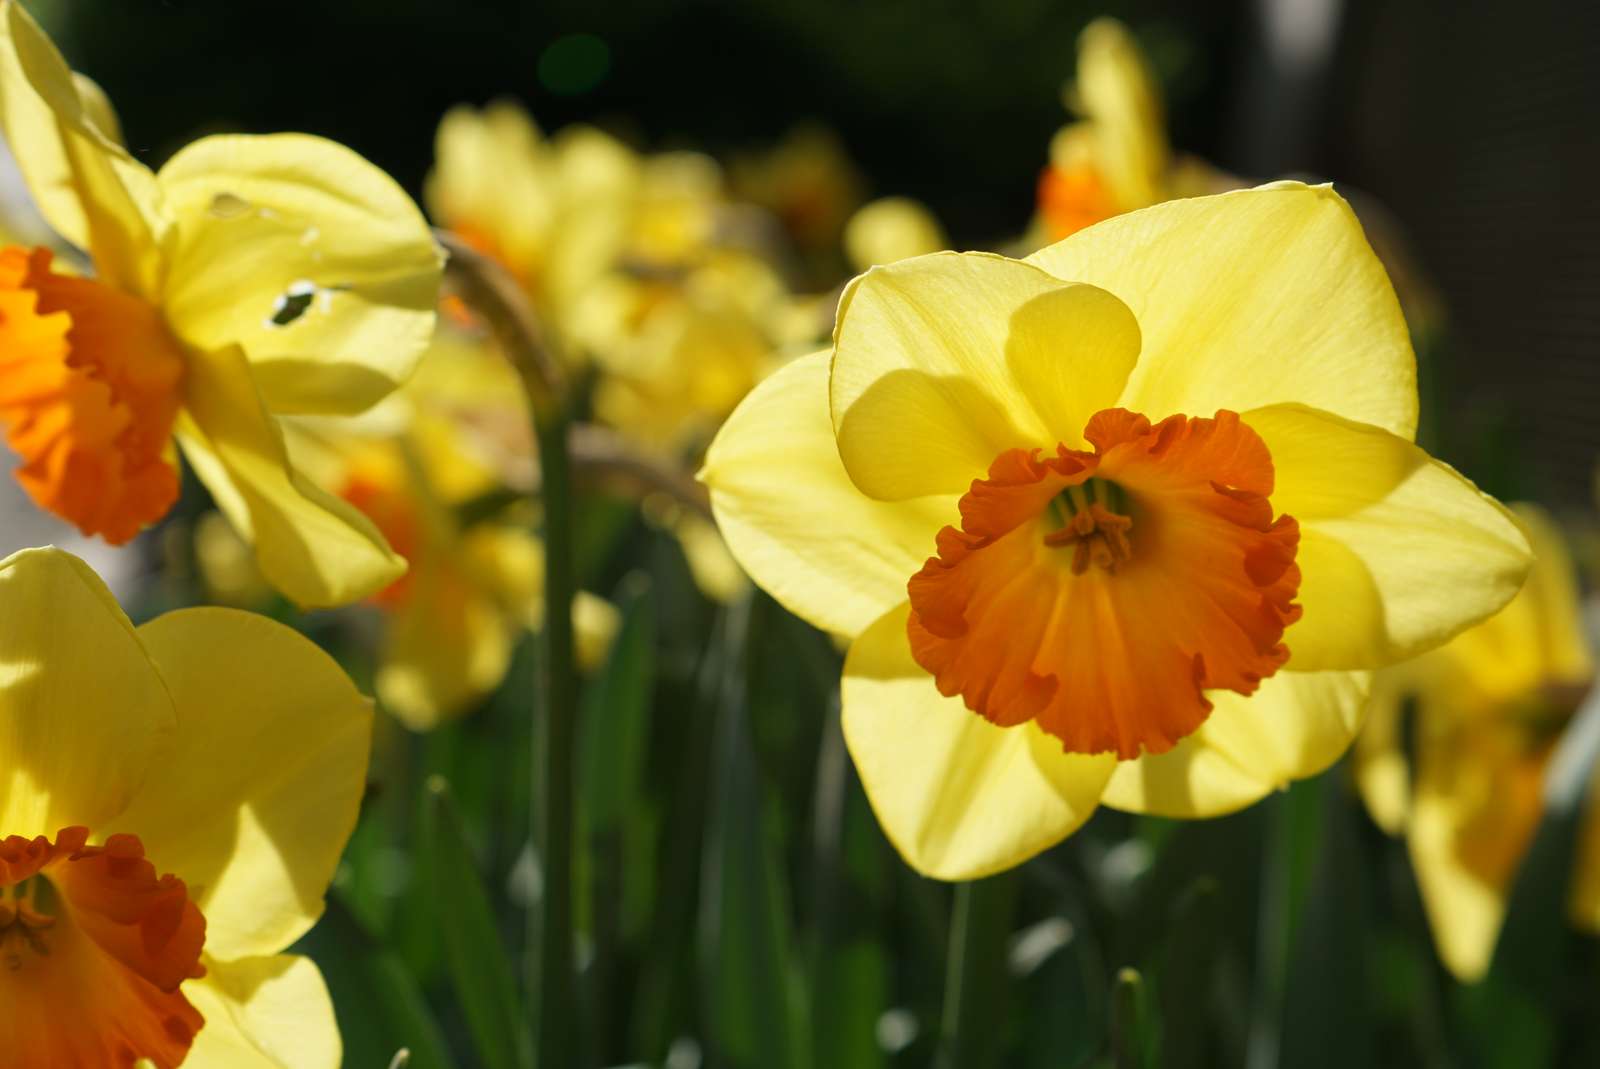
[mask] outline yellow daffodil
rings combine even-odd
[[[1412,444],[1417,410],[1414,359],[1394,293],[1347,205],[1329,188],[1288,183],[1164,204],[1104,222],[1021,261],[988,254],[934,254],[870,270],[846,288],[831,352],[798,359],[758,386],[712,443],[703,473],[724,538],[755,581],[812,624],[852,639],[841,684],[845,739],[881,824],[914,868],[943,878],[971,878],[1012,866],[1070,834],[1100,802],[1129,811],[1196,818],[1235,810],[1335,761],[1360,726],[1370,669],[1420,653],[1500,608],[1517,591],[1529,562],[1525,539],[1505,510]]]
[[[872,267],[947,249],[949,244],[941,224],[925,205],[909,197],[884,197],[865,205],[851,217],[844,230],[844,246],[852,267],[859,272]]]
[[[461,105],[447,113],[437,130],[435,167],[426,180],[424,199],[434,220],[501,264],[520,282],[543,321],[558,330],[570,305],[621,258],[635,219],[641,178],[638,156],[614,139],[591,126],[570,126],[548,140],[519,105],[501,100],[480,111]]]
[[[254,545],[265,575],[289,596],[309,606],[348,602],[392,581],[404,566],[363,516],[309,484],[287,462],[277,417],[293,413],[350,414],[372,405],[406,378],[432,330],[441,259],[418,210],[390,179],[347,148],[305,135],[209,137],[190,144],[154,174],[125,150],[105,96],[72,72],[20,4],[5,0],[0,5],[0,121],[42,214],[65,240],[89,252],[92,279],[57,272],[48,249],[0,248],[0,419],[23,462],[17,477],[37,502],[87,533],[120,544],[167,513],[178,494],[175,441],[232,522]]]
[[[342,1045],[319,969],[309,959],[281,953],[314,924],[364,793],[372,709],[332,660],[303,637],[262,617],[217,607],[176,611],[134,628],[94,572],[66,552],[25,550],[0,562],[0,660],[0,930],[0,1052],[15,1069],[110,1069],[133,1066],[336,1068]]]
[[[1542,816],[1544,776],[1556,742],[1594,679],[1595,665],[1585,637],[1572,561],[1553,522],[1534,506],[1519,505],[1516,509],[1536,553],[1536,561],[1524,588],[1502,612],[1436,650],[1376,676],[1370,718],[1356,748],[1358,781],[1373,818],[1391,834],[1405,834],[1429,921],[1442,961],[1461,980],[1475,980],[1486,972],[1504,916],[1509,889]],[[1568,904],[1573,922],[1589,930],[1600,930],[1600,855],[1590,846],[1580,860]],[[1414,709],[1411,747],[1415,764],[1408,760],[1403,711]]]
[[[504,680],[519,633],[543,626],[543,549],[518,511],[497,507],[484,512],[482,503],[508,497],[495,451],[504,408],[514,411],[521,426],[527,425],[514,372],[496,352],[446,336],[426,354],[412,382],[363,425],[298,421],[291,438],[293,451],[326,487],[367,515],[411,568],[372,599],[388,618],[376,687],[381,705],[410,727],[422,731],[471,710]],[[573,610],[580,660],[589,668],[603,657],[618,623],[614,607],[591,594],[580,593]]]
[[[1232,183],[1196,159],[1174,159],[1167,143],[1160,93],[1148,64],[1128,30],[1115,19],[1101,18],[1091,23],[1080,37],[1077,80],[1067,93],[1068,106],[1082,119],[1061,129],[1051,143],[1049,164],[1039,180],[1038,209],[1046,240],[1058,240],[1105,218],[1178,197],[1218,191]]]

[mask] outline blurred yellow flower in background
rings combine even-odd
[[[1106,222],[1020,261],[987,254],[935,254],[869,270],[845,291],[832,351],[798,359],[758,386],[711,445],[703,473],[724,538],[755,581],[812,624],[852,639],[842,686],[845,739],[883,828],[913,868],[942,878],[973,878],[1014,865],[1070,834],[1100,802],[1134,812],[1195,818],[1229,812],[1332,764],[1360,727],[1371,670],[1431,648],[1507,603],[1528,569],[1526,540],[1504,509],[1412,444],[1417,410],[1414,359],[1395,295],[1346,203],[1328,188],[1284,183],[1159,206]]]
[[[1066,93],[1067,105],[1082,119],[1062,128],[1051,142],[1049,163],[1041,176],[1038,194],[1040,241],[1058,240],[1103,219],[1178,197],[1218,192],[1236,183],[1196,159],[1173,159],[1167,140],[1160,92],[1150,66],[1127,28],[1111,17],[1092,21],[1080,36],[1077,77]]]
[[[382,706],[416,731],[470,711],[500,685],[520,633],[543,626],[543,545],[530,533],[531,517],[520,501],[524,489],[507,487],[505,447],[508,426],[528,427],[515,374],[497,352],[446,332],[425,355],[412,381],[363,423],[297,422],[290,437],[292,451],[323,485],[367,515],[411,568],[372,599],[388,618],[375,686]],[[603,599],[581,591],[572,609],[580,662],[590,668],[603,658],[618,625],[616,609]]]
[[[860,273],[871,267],[948,249],[949,241],[939,220],[925,205],[909,197],[895,196],[881,198],[866,204],[853,214],[846,226],[843,237],[845,252],[853,270]]]
[[[734,159],[729,171],[734,195],[773,213],[802,254],[830,252],[837,244],[847,219],[861,202],[865,183],[836,133],[824,126],[812,123],[796,126],[767,152]]]
[[[135,629],[102,582],[82,562],[56,549],[25,550],[0,562],[0,658],[8,667],[0,692],[0,969],[0,1043],[7,1065],[105,1067],[135,1064],[335,1069],[342,1059],[338,1028],[319,970],[309,959],[281,953],[314,924],[364,794],[372,709],[332,660],[302,636],[263,617],[206,607],[172,612]]]
[[[22,6],[0,2],[0,122],[42,214],[65,240],[89,252],[94,278],[57,272],[48,249],[0,249],[0,417],[22,462],[17,478],[42,507],[113,543],[125,542],[169,511],[178,493],[175,442],[238,530],[254,545],[264,574],[296,602],[318,606],[350,602],[392,581],[404,567],[368,521],[306,481],[287,461],[277,419],[287,414],[349,415],[371,406],[406,378],[432,330],[441,259],[419,211],[393,181],[348,149],[308,135],[211,136],[188,145],[154,174],[124,149],[108,101],[90,81],[73,75]]]
[[[547,139],[519,104],[500,100],[479,111],[463,105],[451,109],[441,121],[435,139],[435,164],[424,185],[424,201],[434,221],[500,264],[518,280],[540,317],[553,329],[560,329],[571,303],[622,256],[635,213],[641,169],[636,154],[610,136],[590,126],[572,126]]]
[[[1376,675],[1369,721],[1356,747],[1356,776],[1370,813],[1388,833],[1405,835],[1439,956],[1456,976],[1470,982],[1486,972],[1501,926],[1511,885],[1543,814],[1545,775],[1554,747],[1593,682],[1596,668],[1585,634],[1575,572],[1558,527],[1540,508],[1524,504],[1515,507],[1537,558],[1523,589],[1503,611],[1430,653]],[[1568,902],[1572,921],[1587,930],[1600,930],[1600,849],[1591,801],[1588,829]]]

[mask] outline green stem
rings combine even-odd
[[[544,890],[529,918],[529,998],[537,1026],[540,1064],[555,1069],[576,1065],[576,1037],[581,1033],[575,1018],[572,912],[572,873],[575,743],[578,689],[574,660],[571,608],[575,592],[569,445],[570,411],[565,377],[527,298],[510,274],[445,231],[435,235],[448,252],[448,279],[460,295],[487,322],[502,352],[517,372],[526,395],[539,453],[540,483],[533,493],[544,517],[545,568],[540,701],[536,706],[533,754],[532,819]]]
[[[957,885],[951,925],[937,1069],[974,1069],[997,1062],[999,1031],[996,1026],[1006,1002],[1002,988],[1006,979],[1004,958],[1015,904],[1017,886],[1014,872]]]
[[[573,655],[572,602],[575,594],[570,486],[567,446],[568,414],[556,408],[535,416],[541,472],[545,554],[545,608],[541,656],[543,694],[540,744],[535,747],[535,824],[543,875],[543,893],[537,918],[538,954],[537,1014],[541,1066],[563,1067],[575,1064],[574,977],[572,922],[572,862],[574,811],[575,726],[578,691]]]

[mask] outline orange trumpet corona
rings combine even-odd
[[[87,846],[87,828],[69,826],[51,838],[12,836],[0,840],[0,1006],[0,1050],[5,1051],[5,1064],[20,1069],[128,1069],[146,1058],[159,1069],[173,1069],[184,1061],[204,1019],[179,989],[184,981],[205,975],[200,959],[207,923],[181,880],[171,874],[158,877],[137,835],[112,834],[102,846]]]
[[[1213,419],[1173,416],[1158,423],[1123,409],[1107,409],[1092,416],[1083,435],[1094,451],[1017,449],[1002,453],[960,501],[961,527],[945,527],[937,537],[937,552],[909,582],[909,637],[915,659],[935,677],[938,688],[998,725],[1033,722],[1075,753],[1114,752],[1121,760],[1166,751],[1202,724],[1212,708],[1203,691],[1222,688],[1249,695],[1289,659],[1282,632],[1299,617],[1298,523],[1291,516],[1272,517],[1273,464],[1265,442],[1232,412],[1220,410]]]
[[[74,524],[87,536],[100,535],[113,544],[124,543],[168,511],[178,495],[179,483],[170,440],[179,405],[184,357],[157,310],[146,302],[92,280],[54,273],[49,249],[0,248],[0,421],[6,425],[8,445],[23,459],[17,479],[40,506]]]

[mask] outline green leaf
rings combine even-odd
[[[730,610],[721,705],[715,740],[713,797],[709,809],[703,862],[700,930],[705,1008],[710,1017],[707,1033],[718,1063],[740,1069],[795,1069],[811,1063],[800,1045],[806,1031],[799,1023],[786,886],[772,836],[766,832],[766,803],[749,729],[746,676],[751,603],[748,597]]]
[[[591,1043],[603,1064],[624,1055],[625,1038],[610,1017],[619,1009],[623,944],[646,930],[655,895],[651,805],[646,793],[646,767],[655,679],[656,615],[648,577],[638,572],[623,581],[623,620],[602,672],[585,688],[580,726],[579,812],[583,851],[578,858],[580,931],[587,934],[594,954],[583,976],[592,1024]]]
[[[330,897],[323,918],[303,943],[324,974],[338,1016],[347,1065],[386,1065],[401,1048],[409,1052],[408,1069],[453,1069],[454,1064],[442,1033],[412,975],[401,958],[378,942],[350,909],[337,889]]]
[[[447,782],[436,775],[427,782],[422,835],[432,866],[435,898],[451,981],[474,1039],[479,1062],[491,1069],[529,1069],[534,1064],[532,1038],[499,930]]]
[[[944,1069],[974,1069],[997,1064],[1008,1037],[999,1023],[1006,1019],[1009,1000],[1006,950],[1016,909],[1018,885],[1015,871],[957,885],[950,929],[950,947],[946,970],[946,992],[942,1015],[939,1065]]]
[[[1221,924],[1220,884],[1214,877],[1200,876],[1185,890],[1171,908],[1169,930],[1155,982],[1162,1028],[1160,1037],[1161,1063],[1164,1069],[1186,1069],[1210,1064],[1209,1051],[1214,1020],[1211,1003]]]
[[[1368,982],[1367,949],[1372,926],[1371,903],[1377,892],[1371,881],[1379,869],[1378,858],[1367,856],[1360,837],[1360,815],[1343,765],[1307,784],[1307,790],[1317,790],[1321,799],[1321,830],[1309,837],[1316,851],[1309,882],[1305,885],[1285,979],[1279,1065],[1334,1069],[1374,1063],[1377,1052],[1373,1027],[1374,1009]]]

